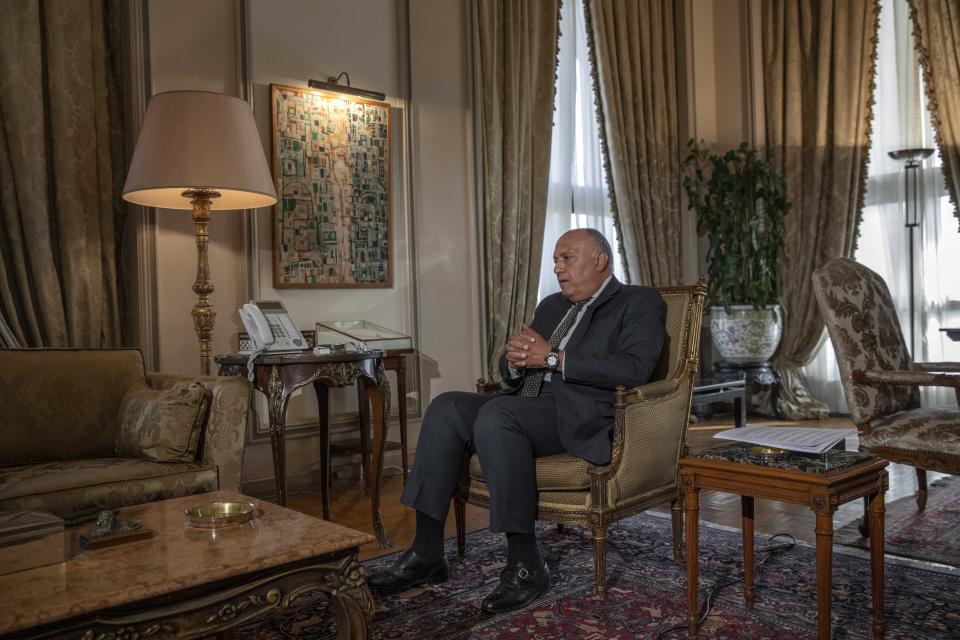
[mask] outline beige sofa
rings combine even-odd
[[[53,513],[72,523],[93,517],[99,510],[221,489],[239,490],[250,393],[249,382],[240,378],[193,377],[146,373],[141,352],[134,349],[91,350],[79,349],[0,350],[0,510],[33,510]],[[196,380],[206,387],[206,416],[197,414],[202,423],[195,459],[185,462],[162,462],[115,455],[120,407],[128,388],[145,384],[154,389],[166,389],[177,383]],[[202,398],[202,390],[196,389],[195,397]]]

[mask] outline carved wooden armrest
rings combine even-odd
[[[675,378],[655,381],[647,384],[638,386],[624,391],[625,396],[624,401],[628,404],[649,400],[669,394],[676,390],[679,381]]]
[[[612,473],[611,464],[602,465],[598,465],[590,464],[587,469],[588,474],[592,476],[608,476]]]
[[[614,393],[616,399],[615,408],[616,414],[612,439],[613,447],[611,462],[606,465],[591,465],[587,471],[593,476],[611,476],[617,473],[622,463],[623,444],[627,436],[626,431],[628,427],[626,415],[628,408],[634,407],[634,411],[656,413],[661,399],[677,391],[686,378],[682,377],[656,381],[628,389],[618,385]]]
[[[911,364],[911,369],[916,371],[939,372],[960,372],[960,362],[921,362]]]
[[[874,385],[935,386],[960,389],[960,376],[948,373],[938,373],[919,371],[887,370],[854,370],[852,374],[852,379],[855,383]]]

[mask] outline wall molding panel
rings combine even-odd
[[[148,372],[159,369],[159,352],[157,264],[157,209],[127,204],[128,219],[124,233],[123,257],[127,300],[125,327],[129,344],[141,349]],[[131,0],[122,4],[123,18],[123,47],[127,63],[124,69],[125,133],[128,163],[131,158],[142,124],[151,92],[151,76],[147,0]]]

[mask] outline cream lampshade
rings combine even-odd
[[[210,92],[178,91],[155,95],[150,101],[123,189],[123,198],[130,202],[150,207],[192,210],[198,251],[197,277],[192,289],[199,297],[191,312],[200,345],[201,373],[210,374],[210,346],[216,313],[208,298],[215,288],[210,280],[207,252],[210,210],[250,209],[272,205],[277,197],[250,106],[240,99]]]

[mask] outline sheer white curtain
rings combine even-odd
[[[875,271],[885,279],[898,310],[902,329],[909,345],[909,260],[908,231],[904,226],[904,181],[903,162],[890,159],[887,152],[905,148],[936,147],[927,110],[909,19],[909,8],[905,0],[883,3],[881,10],[872,142],[867,189],[855,259]],[[960,235],[956,231],[940,169],[940,156],[937,152],[922,164],[922,195],[920,227],[916,230],[914,269],[916,280],[915,306],[916,338],[914,361],[960,361],[960,343],[952,343],[939,329],[944,326],[960,326]],[[847,413],[848,407],[844,399],[834,352],[829,340],[825,339],[817,357],[804,370],[812,394],[825,402],[833,412]],[[925,406],[953,404],[954,393],[948,389],[924,389],[921,396]]]
[[[624,277],[605,179],[598,131],[586,38],[583,4],[579,2],[563,2],[561,13],[555,111],[552,138],[550,174],[539,295],[540,299],[559,290],[553,271],[553,250],[560,235],[573,228],[591,227],[602,231],[613,248],[614,273],[623,282]]]

